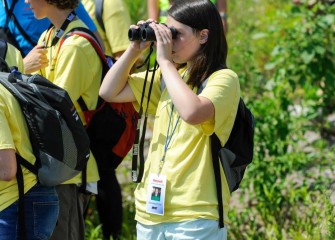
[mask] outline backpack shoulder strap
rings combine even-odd
[[[0,71],[7,72],[11,71],[10,70],[10,69],[6,61],[6,57],[8,46],[7,42],[5,40],[1,39],[0,40]]]
[[[31,38],[25,31],[21,25],[20,26],[18,19],[17,21],[17,17],[13,14],[14,8],[18,0],[13,0],[12,3],[12,4],[8,10],[8,7],[7,2],[8,1],[4,0],[5,4],[5,6],[7,13],[5,27],[8,28],[8,25],[9,19],[12,19],[15,25],[19,31],[20,33],[24,38],[27,41],[33,46],[37,45],[36,44]]]
[[[14,79],[13,74],[16,74],[14,73],[10,73],[8,76],[8,81],[6,81],[0,78],[0,83],[15,97],[18,101],[21,107],[21,108],[25,107],[28,103],[27,99],[21,94],[11,82],[11,79]]]
[[[7,28],[8,27],[9,19],[12,18],[13,14],[13,11],[16,4],[18,0],[13,0],[11,5],[9,8],[8,4],[8,0],[4,0],[3,2],[4,6],[5,9],[7,14],[6,17],[5,28]]]
[[[76,35],[83,37],[89,41],[94,48],[98,54],[100,58],[103,62],[105,65],[105,63],[107,64],[106,56],[105,56],[101,46],[100,46],[99,42],[96,38],[94,34],[88,29],[83,27],[77,27],[72,29],[61,39],[58,50],[58,53],[63,43],[69,36]]]
[[[103,16],[103,8],[104,0],[95,0],[95,15],[97,22],[98,20],[99,25],[103,30],[105,33],[105,27],[103,21],[102,14]]]
[[[82,27],[78,27],[70,30],[60,41],[60,42],[58,50],[58,53],[63,43],[66,39],[68,37],[74,35],[78,35],[88,40],[94,48],[102,62],[103,66],[103,69],[102,78],[108,70],[109,69],[108,64],[106,57],[103,52],[102,48],[99,43],[95,36],[89,29]],[[88,109],[82,97],[80,96],[81,97],[77,101],[83,111],[88,111]],[[102,106],[103,102],[100,97],[97,106]],[[102,81],[103,77],[101,80]]]
[[[19,206],[18,215],[19,233],[20,239],[25,239],[26,237],[25,217],[24,205],[24,181],[22,169],[19,163],[17,165],[17,171],[16,175],[18,187],[18,193],[19,197],[18,202]],[[18,155],[16,155],[18,162]]]
[[[4,61],[5,60],[7,52],[8,46],[7,47],[7,42],[5,40],[1,39],[0,40],[0,59],[1,57]]]
[[[211,148],[212,158],[216,188],[218,204],[219,220],[219,227],[222,228],[224,227],[224,212],[223,207],[222,190],[221,177],[220,166],[220,162],[218,153],[221,147],[222,147],[219,139],[215,133],[213,133],[210,138],[211,142]],[[208,77],[200,86],[197,91],[198,96],[201,92],[202,92],[206,85],[208,80]]]
[[[211,135],[211,146],[212,158],[214,173],[216,185],[218,203],[219,219],[219,227],[222,228],[224,227],[224,214],[223,209],[222,190],[221,178],[220,167],[220,162],[218,153],[221,146],[219,138],[217,137],[215,133]]]

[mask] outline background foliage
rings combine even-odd
[[[240,77],[243,98],[254,114],[256,120],[255,157],[247,172],[241,189],[233,193],[231,210],[229,214],[230,218],[228,239],[335,239],[334,211],[335,197],[334,191],[335,187],[334,165],[335,155],[335,112],[335,5],[331,6],[320,2],[310,9],[305,5],[293,5],[291,1],[263,0],[245,0],[243,1],[229,1],[228,13],[229,29],[227,37],[229,48],[228,64]],[[130,182],[129,159],[125,159],[118,171],[120,180],[123,184],[124,210],[123,239],[135,239],[134,203],[133,196],[134,185]],[[102,239],[98,219],[93,204],[88,218],[87,239]],[[146,7],[143,0],[126,0],[134,23],[141,19],[146,19]]]

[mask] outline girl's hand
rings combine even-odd
[[[157,62],[161,65],[162,62],[165,61],[173,62],[172,55],[172,50],[173,44],[172,35],[171,31],[166,25],[152,22],[154,23],[150,23],[150,26],[155,32],[157,44],[156,42],[157,52],[156,59],[157,57]]]

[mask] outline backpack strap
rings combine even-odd
[[[215,133],[214,133],[210,136],[211,140],[211,149],[213,166],[215,179],[217,196],[218,203],[219,221],[219,227],[222,228],[224,227],[224,212],[223,208],[222,189],[221,178],[220,165],[220,161],[218,152],[222,147],[219,139]],[[202,92],[206,85],[208,80],[208,78],[206,78],[199,87],[197,91],[198,96],[201,92]]]
[[[104,0],[95,0],[95,15],[97,22],[98,20],[99,25],[103,30],[105,33],[105,27],[103,21],[102,14],[103,16],[103,8]]]
[[[154,67],[152,71],[152,74],[149,87],[147,101],[146,111],[144,114],[144,120],[142,128],[142,133],[140,129],[141,125],[141,121],[138,121],[135,138],[135,141],[133,145],[132,158],[132,181],[135,183],[140,183],[142,179],[144,171],[144,144],[146,128],[147,124],[148,112],[148,108],[150,100],[153,83],[156,71],[158,67],[158,63],[155,59]],[[150,57],[153,51],[153,42],[150,46],[150,51],[146,59],[143,64],[147,63],[147,68],[144,82],[143,86],[141,99],[139,113],[138,112],[139,119],[142,119],[143,111],[143,104],[147,81],[150,65]],[[139,158],[139,166],[137,170],[138,156]]]
[[[23,240],[26,239],[26,233],[25,220],[24,201],[24,181],[22,169],[20,164],[19,161],[23,159],[22,157],[17,154],[16,153],[17,165],[17,171],[16,176],[17,180],[19,197],[18,202],[19,207],[18,214],[19,234],[19,239]]]
[[[78,27],[70,30],[60,41],[57,54],[60,50],[61,47],[64,42],[69,36],[76,35],[80,36],[88,40],[96,51],[98,55],[101,60],[103,66],[103,70],[102,75],[103,77],[108,70],[109,70],[109,66],[108,61],[106,57],[103,52],[102,48],[99,43],[95,36],[89,29],[82,27]],[[94,112],[99,110],[103,108],[105,102],[102,98],[98,97],[98,101],[97,105],[96,110],[92,110],[92,111],[88,109],[86,104],[83,99],[81,95],[77,101],[82,110],[84,114],[86,123],[86,128],[89,124],[92,116],[93,116]],[[103,79],[102,77],[101,81],[101,83]]]
[[[221,178],[220,167],[220,162],[218,152],[221,147],[220,141],[216,135],[215,133],[211,135],[211,147],[213,166],[215,179],[216,185],[218,203],[219,219],[219,227],[222,228],[224,227],[224,214],[223,209],[222,190]]]
[[[13,14],[14,8],[18,0],[13,0],[12,3],[12,4],[8,10],[7,0],[4,0],[5,8],[5,9],[7,13],[5,27],[6,28],[8,29],[8,25],[9,19],[12,19],[15,25],[19,31],[22,36],[33,46],[37,45],[36,44],[31,38],[25,31],[19,23],[16,16]]]
[[[6,59],[7,49],[8,51],[8,45],[6,41],[2,39],[0,39],[0,71],[9,72],[10,72],[10,69],[5,59]]]
[[[82,27],[72,28],[63,38],[61,38],[57,53],[58,54],[62,45],[67,38],[73,35],[77,35],[82,37],[88,40],[93,47],[97,53],[102,62],[103,68],[103,72],[102,74],[106,73],[109,69],[107,60],[98,41],[95,36],[89,29]],[[93,111],[88,110],[87,106],[82,97],[81,95],[77,101],[83,112],[85,118],[86,124],[86,129],[89,124],[91,119],[91,118],[95,112],[104,107],[104,102],[102,98],[98,97],[98,101],[96,110],[91,110]],[[90,193],[86,190],[87,182],[87,166],[85,166],[85,167],[82,171],[82,183],[80,187],[79,186],[79,191],[85,194],[89,194]]]

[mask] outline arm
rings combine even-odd
[[[227,14],[227,1],[229,0],[218,0],[217,3],[217,7],[219,11],[223,22],[225,33],[226,35],[228,31]]]
[[[190,88],[184,81],[182,77],[177,70],[172,60],[172,40],[171,31],[167,27],[162,24],[151,23],[150,25],[155,31],[156,36],[157,40],[157,60],[161,69],[162,73],[167,89],[172,100],[181,118],[186,122],[193,125],[199,124],[205,121],[211,120],[214,116],[214,107],[211,101],[204,97],[199,96],[195,93]],[[171,39],[168,41],[165,39]]]
[[[130,46],[122,55],[118,60],[112,67],[105,76],[99,91],[99,95],[107,102],[131,102],[136,100],[134,95],[131,90],[127,82],[129,74],[131,71],[132,67],[135,63],[137,59],[142,55],[142,51],[137,51]]]
[[[149,42],[135,41],[131,41],[129,46],[125,52],[121,56],[118,60],[109,70],[104,78],[101,86],[99,91],[99,95],[107,102],[131,102],[136,100],[135,97],[128,84],[128,78],[133,66],[139,57],[141,57],[142,53],[148,48],[150,44]],[[137,28],[137,26],[132,25],[131,28]],[[141,21],[137,23],[140,24],[145,21]]]
[[[9,181],[13,180],[14,177],[15,179],[17,169],[15,151],[12,149],[4,149],[0,150],[0,181]]]
[[[159,0],[147,0],[147,7],[148,17],[149,19],[153,19],[157,21],[158,21],[159,17],[160,10],[159,5]]]

